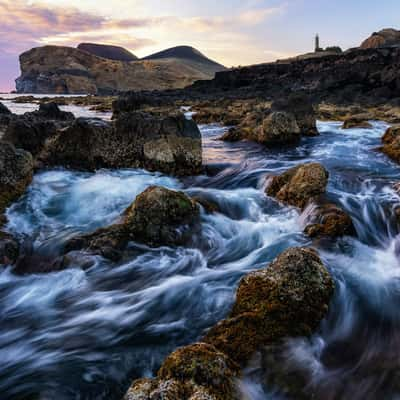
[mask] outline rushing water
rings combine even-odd
[[[396,399],[400,392],[397,376],[399,372],[400,272],[398,257],[400,246],[396,241],[398,229],[393,209],[400,200],[391,185],[399,179],[399,168],[375,150],[387,125],[375,122],[373,129],[342,131],[339,123],[319,123],[320,137],[304,138],[300,147],[283,150],[268,150],[258,145],[245,142],[230,144],[214,140],[224,131],[218,126],[203,126],[204,154],[209,174],[180,180],[140,170],[100,171],[94,174],[55,170],[37,174],[27,194],[8,210],[10,231],[30,238],[37,251],[52,251],[74,234],[89,231],[112,222],[139,193],[152,183],[182,190],[191,195],[203,195],[219,204],[223,213],[208,215],[202,212],[202,233],[194,248],[168,248],[150,249],[131,244],[132,256],[116,266],[98,257],[90,257],[91,267],[85,270],[77,268],[41,276],[15,277],[8,269],[0,273],[0,399],[20,399],[39,393],[42,399],[70,400],[118,399],[132,378],[153,375],[165,356],[177,347],[198,340],[205,331],[228,314],[239,279],[250,271],[264,267],[283,250],[291,246],[312,244],[302,233],[304,217],[295,209],[282,206],[264,194],[265,178],[270,173],[279,173],[300,162],[319,161],[330,171],[328,196],[343,206],[353,217],[359,238],[344,238],[332,243],[321,243],[317,247],[335,279],[337,288],[331,310],[318,333],[309,340],[292,340],[285,344],[282,356],[289,370],[298,370],[307,375],[309,387],[317,393],[317,399]],[[263,386],[261,366],[256,359],[241,383],[244,398],[251,400],[282,399],[274,388]]]

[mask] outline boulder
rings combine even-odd
[[[34,156],[38,155],[42,150],[47,139],[55,136],[58,130],[70,124],[75,119],[72,113],[61,111],[56,103],[42,103],[37,111],[31,112],[20,115],[13,115],[9,121],[3,137],[3,140],[13,144],[15,146],[30,152]]]
[[[280,175],[272,177],[266,190],[266,193],[270,196],[274,197],[284,203],[298,207],[302,209],[307,206],[308,203],[325,193],[329,175],[328,171],[319,163],[307,163],[292,168]]]
[[[83,249],[100,254],[106,258],[116,261],[121,257],[121,253],[130,241],[140,242],[152,247],[167,246],[178,246],[187,243],[199,226],[199,206],[191,199],[183,193],[156,186],[152,186],[136,197],[135,201],[127,209],[118,223],[107,228],[102,228],[91,234],[77,236],[69,241],[65,247],[65,252]]]
[[[350,129],[354,128],[365,129],[369,129],[373,127],[371,123],[369,122],[368,121],[368,116],[358,115],[360,116],[353,116],[345,119],[342,126],[342,129]]]
[[[0,265],[11,265],[15,263],[19,255],[20,247],[18,240],[10,234],[0,231]]]
[[[273,112],[264,119],[261,125],[256,128],[250,135],[250,138],[258,142],[268,146],[287,144],[292,144],[298,142],[301,137],[301,132],[299,127],[293,114],[285,112]]]
[[[43,164],[52,166],[56,165],[85,170],[95,170],[101,168],[144,168],[177,175],[190,175],[199,173],[202,169],[202,148],[201,135],[197,126],[192,120],[188,120],[181,114],[168,117],[159,117],[149,114],[139,112],[137,113],[125,113],[112,123],[97,119],[78,118],[72,125],[59,131],[57,136],[48,141],[44,150],[39,159]]]
[[[141,92],[129,91],[120,95],[117,100],[113,101],[112,105],[113,117],[114,118],[123,113],[129,112],[127,113],[138,111],[146,106],[150,106],[157,107],[167,105],[170,103],[166,100],[161,97],[151,93]]]
[[[9,114],[7,115],[11,114],[11,112],[4,104],[0,102],[0,114]]]
[[[283,111],[294,115],[302,136],[318,136],[319,134],[317,127],[317,113],[309,95],[300,92],[298,93],[292,93],[286,97],[281,98],[273,102],[271,108],[274,111]]]
[[[31,154],[23,150],[15,148],[12,144],[4,142],[0,142],[0,215],[4,213],[5,209],[14,201],[25,192],[33,177],[33,159]]]
[[[211,329],[203,340],[213,345],[219,350],[230,356],[232,360],[244,365],[261,346],[278,343],[285,338],[299,336],[308,336],[313,333],[327,313],[329,304],[333,294],[334,286],[333,280],[315,250],[308,248],[291,248],[282,253],[265,269],[251,273],[243,278],[239,286],[236,296],[236,300],[229,318],[221,322]]]
[[[313,238],[322,237],[329,237],[334,238],[347,235],[352,236],[356,234],[356,231],[351,218],[344,210],[334,204],[329,203],[316,206],[311,204],[309,212],[305,211],[308,214],[306,219],[304,233]]]
[[[400,163],[400,125],[394,125],[386,130],[385,134],[382,138],[383,146],[379,149],[387,155],[392,159],[398,163]]]
[[[124,398],[124,400],[151,400],[155,399],[176,400],[232,400],[238,398],[235,394],[235,379],[239,374],[239,370],[238,365],[233,362],[224,354],[211,345],[203,343],[198,343],[178,349],[166,358],[159,371],[156,379],[140,379],[134,382]]]
[[[239,128],[234,127],[236,128],[231,128],[220,137],[219,140],[229,142],[235,142],[239,141],[243,139],[243,135]]]

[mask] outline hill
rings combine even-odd
[[[121,61],[126,61],[128,62],[138,60],[138,57],[137,57],[126,49],[122,47],[113,45],[100,44],[90,43],[82,43],[77,46],[78,50],[79,49],[100,57],[112,60]]]
[[[120,91],[135,90],[159,90],[183,88],[198,80],[207,80],[213,78],[217,70],[222,70],[224,67],[210,66],[204,63],[174,58],[150,59],[127,62],[106,59],[76,48],[57,46],[45,46],[32,49],[20,55],[21,76],[16,80],[16,88],[18,93],[69,94],[112,94]]]
[[[400,31],[395,29],[390,28],[388,29],[384,29],[378,32],[375,32],[360,45],[362,49],[374,48],[389,47],[400,47]]]
[[[171,48],[150,55],[141,59],[144,60],[166,60],[178,62],[183,63],[189,67],[197,69],[201,71],[206,74],[212,75],[218,72],[227,69],[222,65],[210,59],[196,49],[192,47],[188,46],[178,46]]]

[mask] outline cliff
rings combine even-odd
[[[214,79],[210,81],[197,82],[184,92],[219,95],[239,97],[251,97],[258,96],[268,98],[278,97],[286,92],[295,91],[305,91],[310,93],[316,101],[331,101],[342,103],[355,101],[374,102],[380,102],[399,97],[400,89],[400,48],[391,47],[387,48],[367,49],[357,49],[338,54],[330,54],[325,56],[263,64],[234,69],[217,73]]]
[[[191,84],[195,81],[214,78],[214,74],[197,63],[187,62],[175,59],[145,60],[127,62],[105,59],[75,48],[55,46],[45,46],[29,50],[20,56],[21,75],[16,81],[16,88],[18,93],[78,94],[107,94],[129,90],[160,90],[182,88]]]
[[[376,48],[387,47],[400,47],[400,31],[395,29],[390,28],[388,29],[384,29],[378,32],[375,32],[360,45],[362,49]]]

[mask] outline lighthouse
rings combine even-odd
[[[320,48],[320,39],[318,34],[316,34],[315,41],[315,52],[319,52],[323,49]]]

